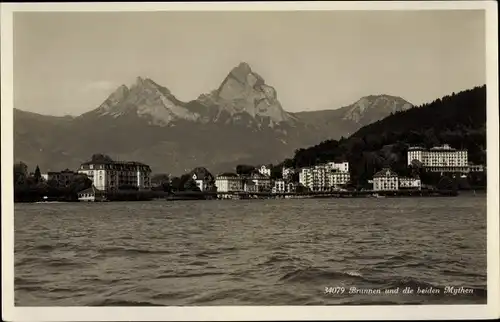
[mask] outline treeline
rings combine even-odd
[[[53,180],[46,181],[41,175],[38,165],[33,173],[28,173],[28,167],[24,162],[20,162],[14,165],[14,202],[35,202],[44,200],[63,201],[78,201],[78,192],[79,192],[92,186],[92,182],[86,175],[80,174],[75,175],[72,180],[62,185],[60,183]]]
[[[455,94],[450,95],[421,106],[392,114],[386,118],[362,128],[350,137],[337,140],[328,140],[311,147],[296,150],[293,158],[284,160],[278,167],[283,166],[297,168],[311,166],[331,161],[339,162],[344,161],[349,161],[352,181],[354,185],[363,186],[378,171],[384,167],[389,166],[400,175],[420,174],[427,181],[435,185],[439,180],[434,174],[428,173],[421,169],[416,170],[407,166],[407,147],[417,145],[429,148],[437,145],[448,144],[455,148],[467,149],[469,161],[479,164],[486,164],[486,86],[481,86]],[[470,174],[469,183],[481,186],[486,184],[485,174]]]
[[[200,188],[197,186],[196,181],[192,178],[195,173],[198,179],[203,179],[208,186],[208,191],[215,191],[215,177],[205,168],[201,167],[197,167],[188,173],[186,173],[179,177],[176,176],[172,177],[169,175],[164,173],[160,173],[153,175],[151,179],[152,187],[152,191],[161,191],[166,192],[170,194],[182,192],[201,192]]]

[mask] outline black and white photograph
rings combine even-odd
[[[394,308],[401,320],[405,308],[416,309],[407,318],[456,317],[498,317],[498,165],[498,102],[497,3],[492,1],[406,2],[327,3],[313,2],[221,3],[130,3],[2,4],[2,263],[2,303],[12,308],[5,320],[104,320],[103,316],[84,317],[72,309],[118,309],[115,320],[155,320],[137,313],[155,307],[183,310],[158,316],[159,320],[332,319],[345,316],[335,312],[364,313],[366,319],[395,316],[369,310]],[[417,309],[424,305],[441,310],[434,316]],[[66,310],[61,315],[51,315],[51,308]]]

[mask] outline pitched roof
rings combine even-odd
[[[252,173],[250,177],[252,179],[269,179],[269,177],[260,173],[256,172],[258,173]]]
[[[384,168],[384,169],[374,174],[373,178],[380,177],[396,177],[398,176],[397,173],[396,173],[389,168]]]
[[[234,173],[226,172],[224,173],[222,173],[217,176],[218,178],[223,177],[238,177],[238,175]]]
[[[93,184],[91,187],[78,192],[78,194],[92,193],[96,194],[103,193],[104,191],[97,189]]]
[[[213,176],[206,168],[202,167],[196,167],[190,172],[191,176],[196,175],[197,178],[200,179],[209,179],[207,180],[213,179]]]

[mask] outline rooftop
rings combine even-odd
[[[226,173],[222,173],[218,175],[217,174],[217,178],[238,178],[239,176],[237,174],[228,172],[224,172]]]
[[[397,173],[396,173],[389,168],[384,168],[384,169],[374,174],[373,178],[380,177],[396,177],[398,176]]]
[[[443,150],[454,151],[457,149],[452,148],[447,144],[445,144],[441,146],[437,146],[430,149],[430,151],[436,151]]]
[[[84,190],[78,192],[78,194],[95,193],[93,194],[104,193],[104,191],[97,189],[93,184],[91,187]]]

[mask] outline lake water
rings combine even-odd
[[[445,198],[329,199],[267,200],[161,201],[141,202],[33,204],[15,204],[15,305],[22,306],[234,305],[467,304],[486,303],[486,195]],[[467,291],[454,294],[444,292],[447,286]],[[437,293],[417,294],[419,289]]]

